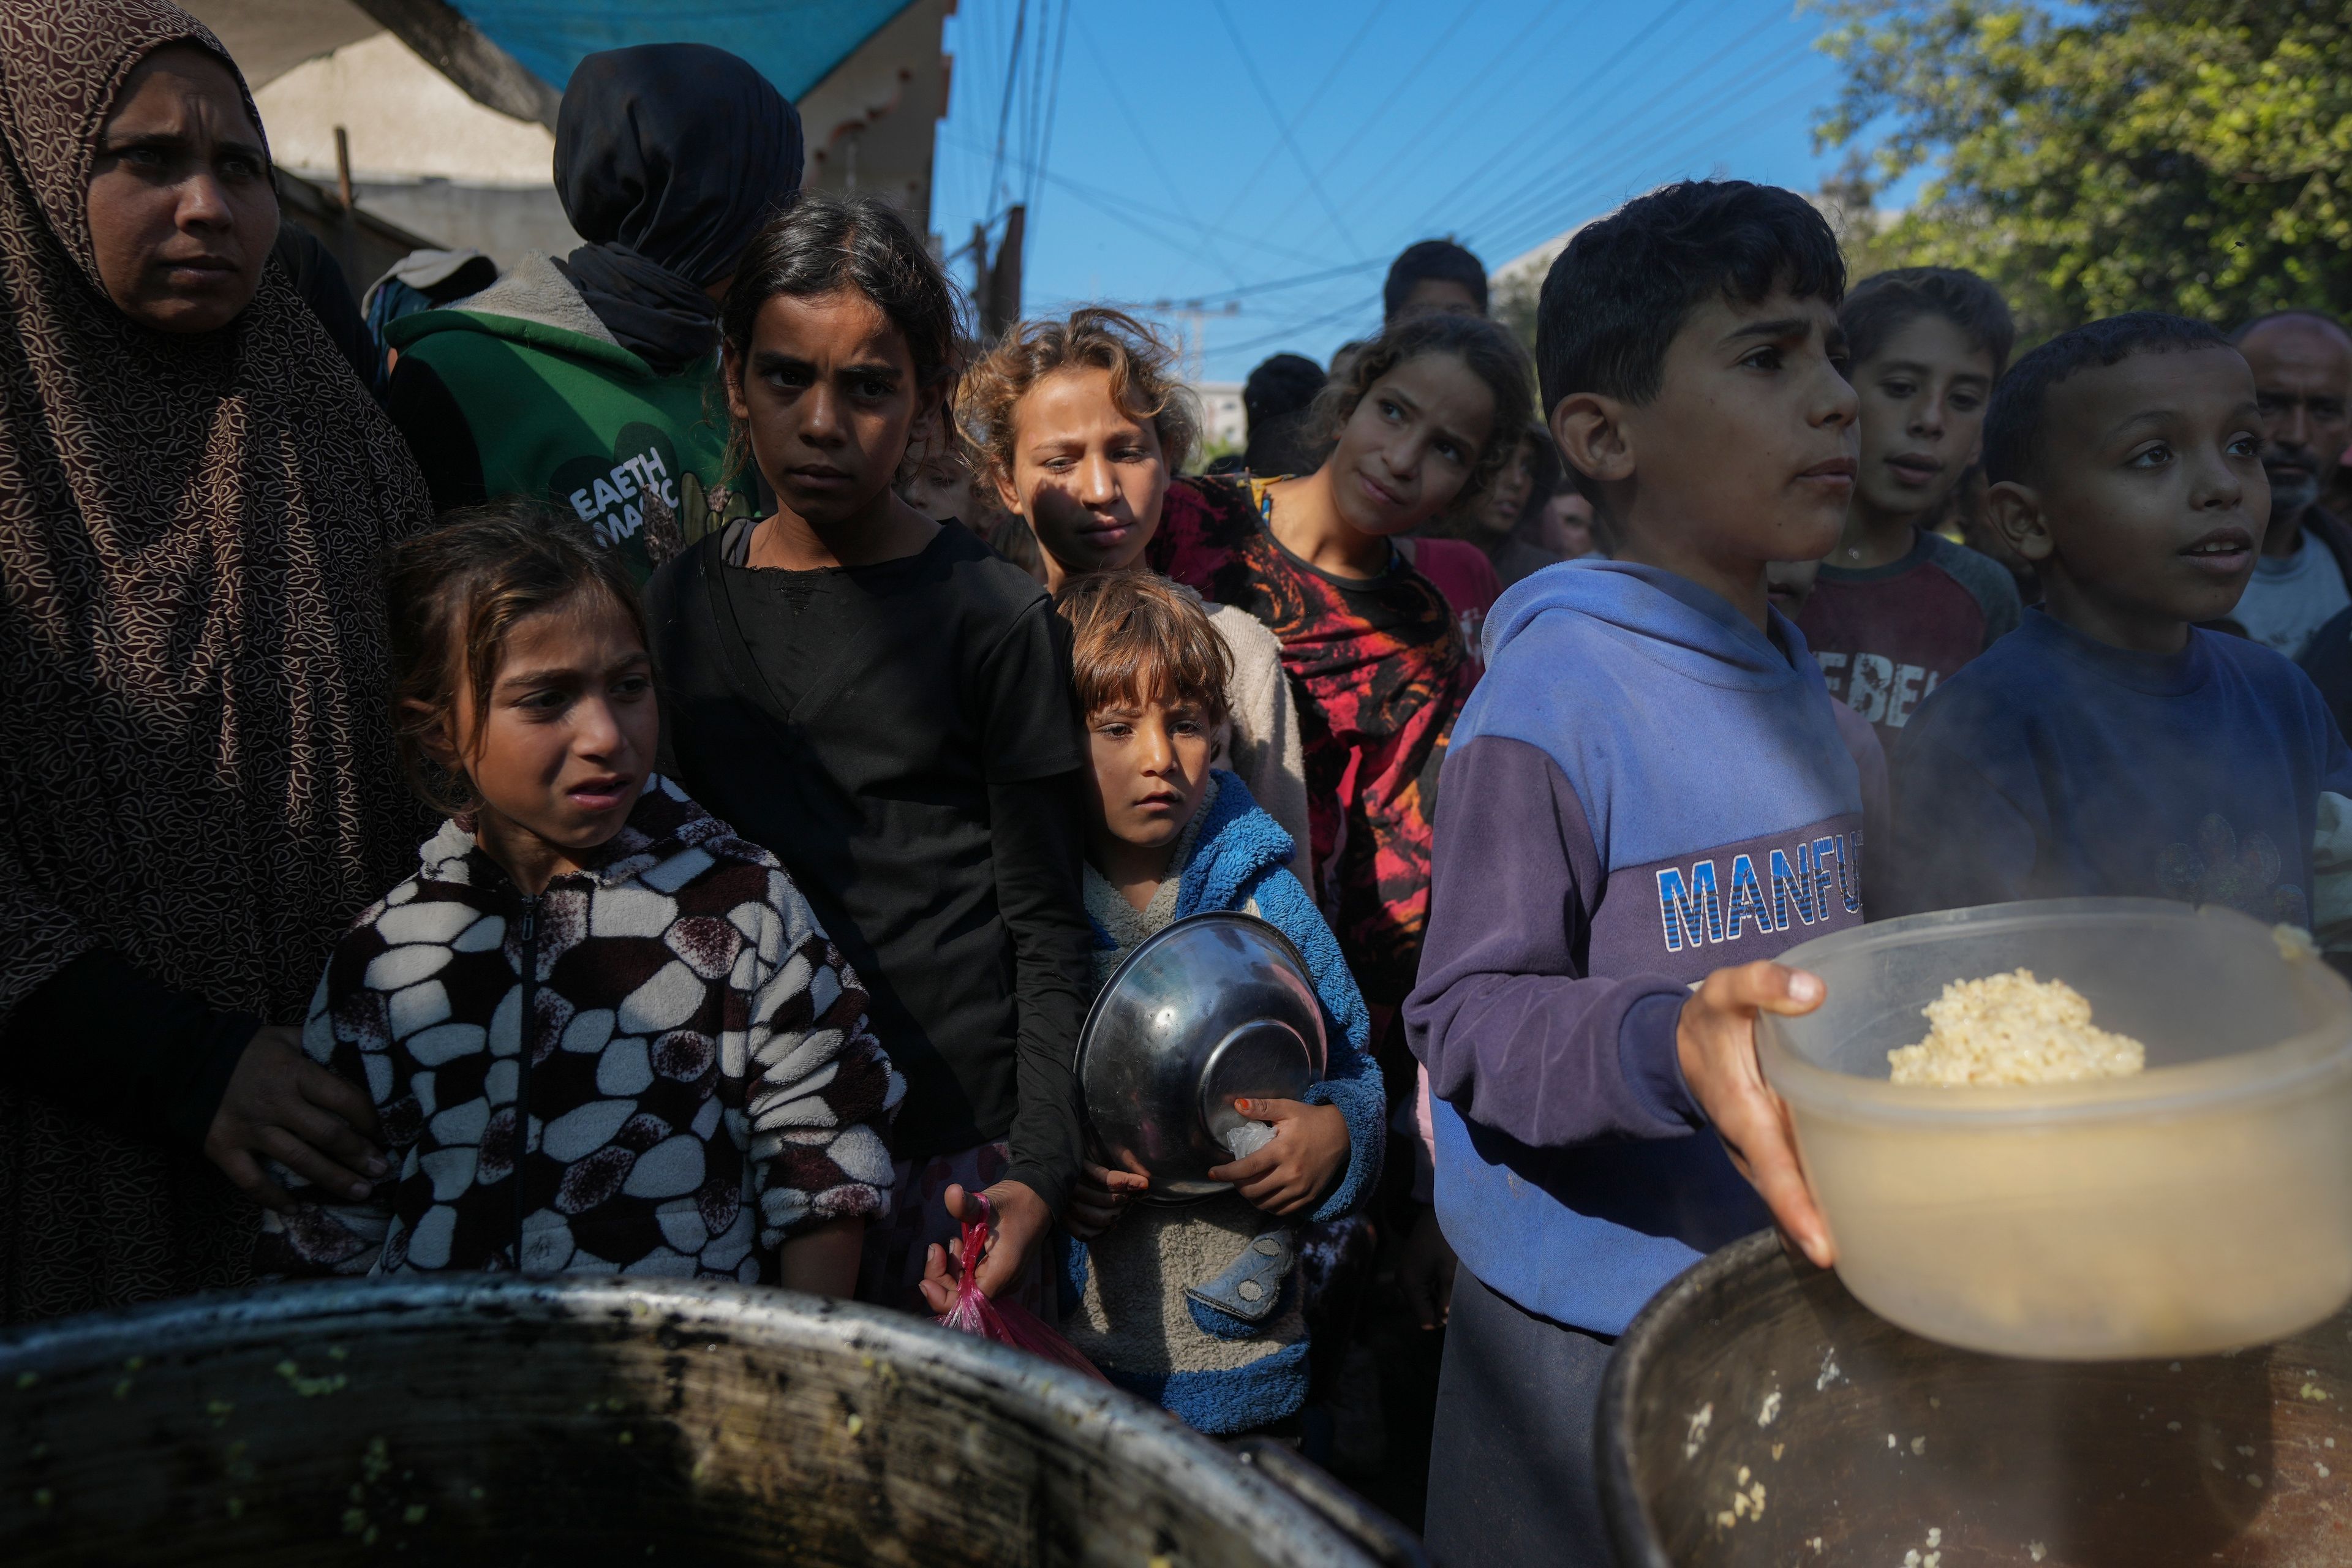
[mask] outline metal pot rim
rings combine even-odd
[[[0,1330],[0,1387],[26,1375],[217,1349],[283,1344],[289,1337],[392,1331],[437,1312],[450,1321],[580,1323],[650,1333],[666,1325],[679,1332],[835,1347],[845,1356],[886,1357],[1023,1401],[1120,1468],[1157,1477],[1203,1510],[1266,1543],[1267,1562],[1287,1568],[1361,1568],[1366,1559],[1332,1520],[1259,1470],[1141,1399],[1025,1352],[941,1329],[912,1315],[782,1289],[714,1280],[608,1276],[471,1274],[250,1286]]]
[[[1691,1300],[1714,1291],[1727,1277],[1746,1272],[1782,1252],[1778,1232],[1768,1228],[1725,1246],[1680,1274],[1647,1303],[1619,1337],[1605,1370],[1595,1415],[1592,1449],[1598,1458],[1598,1490],[1606,1531],[1621,1568],[1676,1568],[1657,1545],[1632,1473],[1632,1455],[1616,1441],[1617,1434],[1633,1432],[1636,1386],[1653,1354],[1660,1322],[1681,1314]]]

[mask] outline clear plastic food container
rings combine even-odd
[[[2051,1359],[2175,1358],[2266,1342],[2310,1327],[2352,1298],[2352,991],[2306,948],[2234,911],[2148,900],[2094,899],[2001,905],[1902,919],[1803,943],[1782,956],[1826,981],[1827,1001],[1808,1017],[1763,1019],[1758,1037],[1764,1074],[1790,1106],[1801,1157],[1838,1247],[1840,1277],[1857,1298],[1891,1321],[1940,1342],[1995,1353]],[[2032,1087],[1898,1087],[1889,1082],[1888,1051],[1925,1037],[1924,1008],[1948,983],[2021,969],[2074,986],[2093,1005],[2095,1025],[2137,1037],[2147,1047],[2147,1070],[2130,1078]]]

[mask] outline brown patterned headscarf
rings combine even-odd
[[[0,1019],[80,952],[107,946],[167,984],[276,1022],[298,1022],[337,931],[407,868],[418,826],[391,752],[381,559],[388,543],[430,520],[425,489],[404,447],[274,261],[252,303],[228,327],[198,337],[159,333],[122,314],[101,288],[86,197],[100,130],[133,67],[158,47],[184,41],[227,57],[203,25],[162,0],[9,0],[0,5]],[[0,1321],[122,1303],[238,1279],[247,1268],[255,1215],[206,1164],[104,1131],[45,1100],[0,1084]],[[109,1068],[85,1041],[0,1037],[6,1051],[91,1052],[91,1075]]]

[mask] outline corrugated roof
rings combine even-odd
[[[653,42],[700,42],[728,49],[755,65],[788,99],[798,100],[912,0],[453,0],[453,6],[524,67],[561,89],[582,58],[600,50]]]

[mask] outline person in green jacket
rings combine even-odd
[[[717,392],[718,304],[752,234],[797,195],[803,165],[803,135],[795,109],[746,60],[708,45],[664,43],[590,54],[572,73],[559,112],[553,176],[571,224],[586,243],[561,259],[532,253],[482,293],[392,322],[385,339],[396,353],[387,406],[424,469],[436,510],[521,494],[570,510],[644,582],[662,562],[732,518],[755,511],[748,467],[730,463],[725,407]]]

